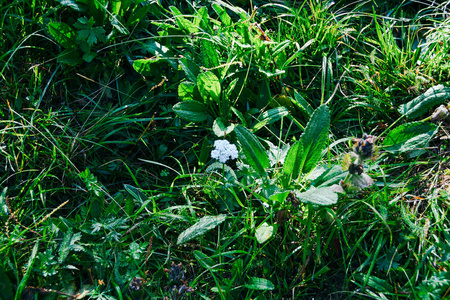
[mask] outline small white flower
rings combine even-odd
[[[238,151],[236,145],[230,143],[226,140],[215,140],[214,145],[215,149],[211,151],[211,157],[217,159],[222,163],[224,163],[230,159],[237,159],[238,157]]]

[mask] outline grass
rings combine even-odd
[[[81,2],[17,1],[2,4],[0,54],[0,169],[0,275],[1,299],[282,299],[447,299],[449,295],[449,220],[448,119],[431,124],[427,118],[439,104],[447,102],[449,70],[447,7],[433,3],[421,4],[414,1],[289,1],[257,2],[119,1],[91,2],[84,7]],[[331,185],[360,179],[340,167],[353,146],[352,138],[361,138],[364,132],[377,136],[378,155],[365,161],[361,173],[374,179],[375,184],[337,194],[330,191]],[[216,139],[226,139],[238,146],[239,158],[222,165],[209,156]],[[428,108],[402,114],[401,106],[442,83],[443,91]],[[83,27],[79,21],[84,17],[95,22]],[[398,144],[389,144],[389,139],[397,139]]]

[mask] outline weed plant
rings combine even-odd
[[[448,134],[450,88],[448,2],[431,1],[170,1],[112,0],[26,1],[1,1],[0,46],[0,299],[448,299],[450,294],[450,269]]]

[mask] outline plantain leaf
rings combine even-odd
[[[173,109],[178,116],[189,121],[196,122],[201,122],[207,119],[208,115],[207,111],[207,107],[202,103],[194,100],[190,101],[186,101],[180,102],[173,106]]]
[[[301,201],[305,203],[308,203],[320,205],[331,205],[336,203],[338,199],[338,196],[334,191],[332,187],[322,187],[320,188],[312,188],[308,190],[305,192],[300,193],[296,193],[297,198]]]
[[[274,284],[270,281],[266,279],[262,278],[251,277],[248,283],[244,285],[246,288],[254,290],[272,290],[275,288]]]
[[[391,153],[402,153],[410,151],[419,149],[427,146],[432,137],[437,133],[437,127],[435,124],[422,122],[414,122],[401,125],[389,132],[383,142],[384,149]]]
[[[217,4],[215,2],[212,6],[213,8],[219,16],[223,24],[223,25],[228,26],[232,25],[232,21],[231,17],[227,14],[226,10]]]
[[[300,173],[300,164],[302,163],[303,149],[303,145],[302,141],[297,141],[289,149],[284,162],[283,167],[283,173],[288,181],[287,180],[286,185],[292,180],[294,179],[295,180],[299,177]]]
[[[270,162],[268,156],[263,147],[254,134],[247,129],[241,125],[237,125],[235,129],[236,134],[246,158],[247,163],[254,168],[257,173],[261,176],[267,176],[266,169],[270,166]]]
[[[289,114],[288,108],[284,107],[277,107],[266,111],[257,119],[260,121],[253,126],[253,130],[256,131],[268,124],[274,123],[275,122],[279,120],[283,117]]]
[[[328,134],[330,123],[330,115],[328,107],[326,105],[322,105],[316,109],[310,119],[305,130],[300,139],[303,144],[303,155],[302,155],[299,169],[299,173],[307,173],[315,167],[317,162],[321,159],[321,155],[322,150],[326,147],[328,139]]]
[[[428,89],[425,93],[417,97],[405,104],[401,105],[398,111],[403,115],[410,119],[419,117],[424,114],[428,112],[431,108],[440,104],[450,99],[450,88],[441,84],[432,87]]]
[[[220,224],[226,219],[226,215],[220,215],[216,216],[206,216],[202,218],[196,223],[181,233],[178,238],[177,243],[179,245],[184,243],[197,237],[202,235],[208,231],[214,228]]]
[[[220,98],[221,88],[219,80],[215,74],[209,71],[208,72],[199,74],[197,77],[197,83],[200,94],[205,102],[206,103],[211,102],[215,102],[216,104],[220,104]]]

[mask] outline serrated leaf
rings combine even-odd
[[[222,118],[219,117],[214,121],[213,126],[212,128],[217,137],[222,137],[229,134],[234,130],[235,126],[234,124],[230,124],[227,126]]]
[[[182,244],[197,237],[202,235],[208,231],[216,227],[224,221],[226,220],[226,215],[220,215],[216,216],[206,216],[202,218],[195,224],[184,231],[179,235],[177,242],[178,245]]]
[[[254,290],[272,290],[275,288],[274,284],[270,281],[266,279],[262,278],[251,277],[248,283],[244,285],[246,288]]]
[[[316,166],[317,162],[321,159],[322,151],[326,147],[328,139],[328,135],[330,123],[330,115],[328,107],[326,105],[322,105],[316,109],[310,119],[305,130],[300,139],[303,144],[303,151],[302,160],[300,166],[300,173],[306,173],[312,170]]]
[[[270,166],[270,162],[268,156],[263,147],[254,134],[247,129],[241,125],[237,125],[235,129],[236,134],[246,158],[246,162],[261,176],[267,176],[266,169]]]
[[[200,122],[204,121],[208,118],[207,107],[202,103],[194,100],[192,101],[186,101],[180,102],[173,106],[173,109],[178,116],[189,121],[194,122]]]
[[[431,123],[418,122],[414,122],[401,125],[389,132],[383,142],[383,146],[386,151],[393,153],[402,153],[410,151],[419,149],[427,146],[432,137],[436,134],[438,129],[436,125]]]
[[[441,84],[432,87],[428,89],[425,93],[415,98],[407,103],[400,106],[398,111],[403,115],[404,115],[408,118],[416,118],[421,116],[429,111],[433,107],[443,103],[450,99],[450,88]]]
[[[215,74],[209,71],[208,72],[199,74],[197,77],[197,84],[200,94],[205,102],[206,103],[210,102],[214,102],[219,105],[220,99],[221,88],[219,80]]]
[[[288,109],[285,107],[278,107],[274,108],[264,112],[258,119],[259,122],[257,123],[253,126],[253,130],[254,132],[267,125],[267,124],[271,124],[279,120],[283,117],[288,115],[289,113]]]
[[[320,205],[331,205],[336,203],[338,199],[338,196],[334,191],[332,187],[322,187],[318,188],[311,188],[305,192],[300,193],[296,193],[297,198],[301,201],[305,203],[308,203]]]
[[[257,240],[260,244],[262,244],[272,237],[274,231],[274,227],[267,224],[267,222],[265,222],[259,226],[256,230],[255,232],[255,236]]]

